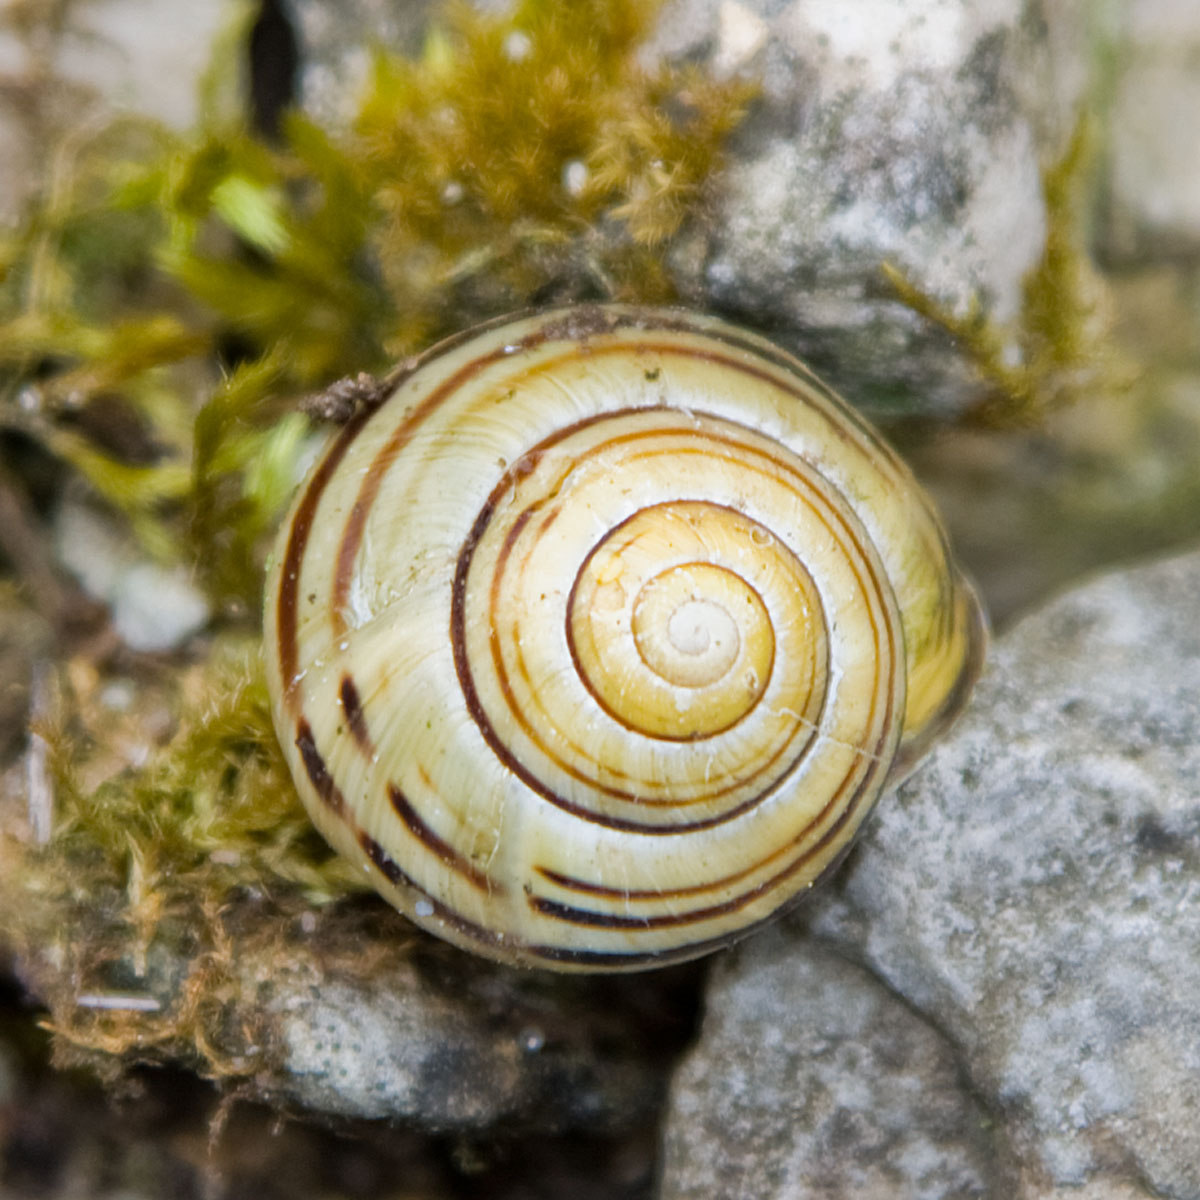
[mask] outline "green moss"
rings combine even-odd
[[[316,836],[295,795],[271,726],[257,643],[265,543],[293,484],[311,430],[298,401],[342,376],[379,370],[437,337],[492,315],[550,298],[671,299],[662,261],[671,239],[704,215],[706,183],[753,90],[744,83],[717,83],[688,68],[641,69],[635,55],[657,7],[642,0],[524,0],[504,19],[447,7],[415,61],[380,50],[356,115],[345,129],[324,129],[299,113],[286,118],[280,145],[257,139],[232,111],[218,73],[211,78],[201,127],[183,135],[128,117],[89,134],[69,133],[54,150],[44,189],[19,230],[0,238],[0,428],[32,440],[128,521],[151,553],[190,564],[219,606],[215,645],[198,666],[151,660],[137,665],[132,710],[116,713],[102,703],[103,678],[81,657],[62,664],[62,702],[38,721],[53,782],[55,836],[44,848],[0,831],[0,929],[33,974],[66,1058],[186,1056],[209,1075],[252,1071],[259,1034],[226,1027],[238,984],[230,921],[249,908],[254,920],[236,936],[269,946],[286,937],[298,914],[362,887],[357,875]],[[96,435],[99,411],[136,431],[132,453]],[[159,1010],[82,1003],[82,994],[157,996]],[[43,33],[67,11],[62,3],[44,11]],[[4,478],[23,479],[19,460]]]
[[[231,115],[215,75],[200,128],[179,136],[144,120],[116,120],[98,134],[67,136],[57,150],[43,193],[20,232],[0,243],[0,428],[21,430],[89,481],[101,497],[127,514],[149,548],[166,557],[183,547],[219,603],[248,614],[257,610],[262,539],[284,495],[249,469],[266,455],[282,469],[301,447],[296,425],[284,419],[298,397],[355,371],[375,370],[455,329],[547,297],[664,300],[672,294],[662,263],[665,244],[704,211],[704,194],[726,134],[739,121],[753,89],[743,83],[715,82],[688,68],[641,69],[635,55],[657,7],[641,0],[523,0],[507,18],[481,16],[464,6],[447,7],[415,61],[378,49],[369,85],[348,128],[328,131],[296,112],[284,122],[282,145],[267,144]],[[97,399],[122,406],[148,427],[149,461],[129,464],[78,435],[76,417]]]
[[[141,910],[149,896],[165,897],[175,891],[219,901],[236,888],[272,889],[282,883],[300,888],[313,900],[327,899],[352,885],[350,872],[323,847],[288,785],[288,772],[274,735],[257,644],[232,639],[217,646],[202,665],[175,677],[165,674],[159,683],[167,690],[155,702],[180,711],[173,736],[140,769],[121,772],[90,791],[75,782],[89,749],[76,739],[95,739],[97,733],[82,727],[73,739],[65,728],[52,736],[58,815],[56,835],[49,852],[75,862],[94,855],[92,883],[125,891],[131,912]]]
[[[16,837],[0,836],[0,895],[6,914],[4,934],[29,960],[51,1010],[51,1024],[70,1047],[153,1058],[159,1050],[189,1057],[207,1073],[224,1073],[231,1038],[219,1028],[239,985],[228,927],[230,911],[253,905],[256,943],[283,946],[297,914],[364,889],[359,874],[324,844],[297,800],[273,731],[257,640],[230,636],[195,668],[152,670],[137,681],[134,703],[126,710],[104,703],[104,679],[78,660],[64,675],[64,695],[34,728],[45,744],[54,808],[54,837],[36,850]],[[81,996],[115,993],[156,996],[162,1008],[151,1015],[129,1006],[104,1007],[81,1002]],[[165,743],[148,748],[165,719],[172,729]],[[146,757],[140,768],[127,765],[134,753]]]
[[[1126,386],[1130,368],[1113,352],[1111,340],[1112,306],[1106,285],[1092,266],[1085,242],[1084,195],[1092,154],[1090,124],[1081,116],[1062,156],[1043,173],[1043,192],[1047,224],[1046,238],[1039,260],[1022,281],[1022,307],[1015,328],[1001,326],[988,317],[978,298],[973,300],[964,314],[957,314],[918,287],[893,265],[885,264],[884,273],[904,304],[958,340],[983,383],[983,394],[967,412],[967,421],[997,427],[1033,426],[1042,422],[1050,413],[1100,389]]]

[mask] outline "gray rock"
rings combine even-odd
[[[1041,253],[1046,229],[1038,157],[1056,149],[1065,97],[1075,97],[1090,68],[1085,39],[1057,36],[1052,56],[1046,31],[1023,0],[876,0],[853,10],[821,0],[671,0],[643,54],[648,65],[661,60],[703,62],[719,76],[744,71],[763,80],[762,97],[733,140],[712,218],[677,247],[670,263],[681,293],[696,307],[720,310],[772,332],[821,368],[859,403],[887,408],[902,401],[930,411],[959,404],[972,370],[953,343],[899,301],[882,273],[885,261],[899,267],[913,283],[951,308],[963,309],[976,297],[998,322],[1013,318],[1021,302],[1021,280]],[[368,67],[363,35],[410,52],[418,46],[431,6],[394,0],[355,0],[334,6],[310,0],[288,0],[304,49],[302,102],[324,120],[346,120]]]
[[[991,1194],[992,1158],[984,1113],[958,1080],[953,1053],[944,1038],[871,976],[815,940],[802,945],[771,931],[735,951],[718,968],[707,992],[707,1013],[699,1044],[675,1078],[665,1142],[661,1200],[723,1200],[734,1197],[799,1200],[861,1200],[865,1197],[981,1197]]]
[[[317,119],[328,124],[344,124],[353,112],[369,77],[371,47],[380,44],[412,56],[419,53],[435,0],[342,0],[334,5],[322,0],[284,0],[283,9],[297,36],[301,52],[301,68],[298,83],[300,104]]]
[[[695,964],[629,977],[590,978],[503,967],[436,943],[378,900],[351,901],[287,919],[250,893],[230,898],[222,911],[231,939],[219,989],[204,992],[201,1030],[189,1023],[197,979],[213,962],[206,945],[160,937],[148,948],[108,960],[83,993],[73,966],[57,948],[39,943],[16,956],[12,967],[25,990],[58,1011],[147,1019],[148,1054],[217,1076],[237,1077],[239,1095],[277,1108],[339,1118],[391,1121],[411,1133],[475,1136],[579,1133],[589,1138],[639,1134],[654,1126],[663,1104],[670,1071],[691,1031],[700,972]],[[24,798],[0,775],[0,816],[15,830]],[[91,1044],[83,1035],[89,1062],[110,1076],[117,1062],[103,1037]],[[122,1057],[125,1067],[144,1060],[141,1049],[130,1046]],[[3,1047],[0,1043],[0,1103],[5,1085]]]
[[[1107,239],[1110,252],[1133,258],[1154,254],[1170,257],[1200,249],[1200,128],[1192,116],[1200,106],[1200,78],[1195,65],[1200,52],[1200,8],[1189,0],[1130,0],[1124,5],[1116,90],[1111,121],[1109,198]]]
[[[1200,764],[1200,553],[1096,580],[1067,594],[1017,625],[998,643],[969,713],[916,776],[883,802],[842,876],[761,948],[753,942],[723,967],[698,1057],[709,1064],[705,1088],[693,1059],[675,1093],[669,1146],[714,1136],[739,1095],[733,1043],[773,1045],[793,1035],[819,988],[799,984],[814,956],[813,935],[866,964],[885,986],[947,1038],[962,1073],[994,1124],[1002,1171],[985,1194],[1000,1200],[1058,1195],[1200,1197]],[[814,1150],[812,1122],[801,1120],[792,1136],[761,1142],[754,1175],[772,1186],[714,1195],[799,1196],[779,1182]],[[861,1087],[864,1107],[879,1104],[884,1124],[894,1119],[897,1078],[876,1067],[878,1018],[865,1023],[864,1067],[847,1056],[844,1088]],[[848,1153],[836,1184],[848,1195],[957,1196],[951,1183],[856,1192],[858,1159]],[[800,1057],[788,1070],[801,1093],[827,1068]],[[962,1101],[948,1068],[937,1093],[951,1109]],[[681,1174],[667,1180],[666,1195],[691,1195]],[[857,1000],[845,997],[845,1030],[853,1035]],[[925,1118],[914,1109],[909,1137],[925,1136]],[[786,941],[804,965],[786,967]],[[775,1130],[771,1110],[757,1116]],[[746,1152],[730,1135],[731,1155]]]
[[[1164,1197],[1200,1197],[1200,904],[1200,628],[1196,621],[1200,555],[1111,576],[1072,592],[1015,627],[998,646],[968,716],[918,776],[882,805],[836,895],[820,901],[808,915],[811,927],[861,953],[877,973],[956,1042],[974,1085],[1004,1121],[1026,1160],[1060,1185],[1083,1185],[1095,1176],[1135,1174]]]
[[[1119,16],[1124,0],[1113,3],[1097,3],[1093,0],[1042,0],[1026,7],[1025,27],[1029,30],[1028,65],[1013,82],[1022,98],[1022,106],[1036,125],[1039,143],[1057,159],[1083,115],[1094,122],[1104,111],[1100,99],[1107,81],[1107,58],[1119,36]]]
[[[302,1105],[310,1110],[352,1118],[389,1119],[426,1131],[483,1131],[494,1127],[601,1132],[628,1130],[653,1119],[664,1098],[667,1064],[678,1050],[684,1031],[678,1027],[678,989],[694,987],[692,970],[621,980],[567,979],[495,966],[440,946],[422,950],[423,941],[398,915],[387,913],[350,944],[368,952],[370,970],[346,963],[346,930],[323,932],[321,943],[336,943],[343,966],[334,966],[320,946],[293,945],[283,969],[279,955],[243,961],[242,1007],[267,1030],[267,1064],[255,1074],[254,1086],[264,1099]],[[411,954],[393,952],[407,941]]]
[[[199,116],[201,78],[212,63],[219,34],[231,26],[237,12],[231,0],[195,0],[173,8],[170,21],[160,19],[162,11],[154,0],[88,0],[87,4],[74,5],[65,33],[57,41],[55,71],[63,79],[92,89],[111,107],[149,115],[176,129],[187,129]]]
[[[659,42],[668,55],[706,56],[719,68],[733,12],[764,25],[760,48],[747,62],[764,80],[763,100],[737,135],[712,233],[693,278],[682,277],[685,292],[699,304],[729,312],[791,344],[861,403],[885,408],[900,398],[929,410],[953,404],[970,372],[957,350],[897,299],[881,272],[884,262],[896,266],[923,291],[959,311],[977,297],[995,320],[1009,321],[1020,308],[1022,279],[1040,255],[1045,233],[1037,135],[1045,114],[1028,110],[1038,93],[1023,79],[1033,48],[1019,0],[980,3],[919,0],[854,6],[853,14],[824,0],[680,0],[668,8]]]
[[[55,521],[56,552],[61,562],[77,577],[87,593],[110,607],[113,627],[125,643],[133,649],[152,652],[173,650],[206,625],[211,616],[208,600],[182,567],[167,567],[142,557],[128,536],[95,511],[69,500],[60,506]]]

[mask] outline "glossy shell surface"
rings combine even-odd
[[[758,337],[694,313],[604,306],[560,310],[491,325],[434,348],[377,407],[338,432],[298,496],[273,556],[266,602],[266,645],[275,721],[301,796],[326,838],[361,864],[382,894],[430,932],[495,959],[563,970],[632,970],[697,955],[735,939],[803,895],[843,854],[886,782],[897,780],[964,703],[983,657],[984,625],[974,594],[952,562],[939,521],[907,470],[871,429],[795,359]]]

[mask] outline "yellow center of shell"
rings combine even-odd
[[[647,736],[681,740],[709,737],[733,726],[756,706],[770,680],[776,652],[776,638],[770,614],[758,591],[736,571],[709,561],[677,561],[682,551],[705,551],[705,557],[730,560],[749,549],[764,562],[781,556],[777,542],[757,522],[717,506],[684,502],[645,509],[601,542],[583,567],[572,595],[568,617],[570,639],[578,670],[599,703],[620,723]],[[813,682],[810,676],[800,683],[800,691],[807,694]],[[663,561],[677,563],[662,570]]]

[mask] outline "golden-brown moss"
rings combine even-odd
[[[957,339],[984,384],[982,395],[966,413],[967,421],[993,427],[1026,427],[1041,424],[1048,414],[1096,390],[1126,386],[1131,371],[1113,350],[1109,336],[1114,315],[1107,287],[1091,263],[1085,243],[1084,198],[1091,157],[1091,129],[1086,116],[1080,118],[1062,156],[1042,174],[1047,228],[1041,257],[1023,280],[1021,309],[1015,327],[1009,329],[994,322],[976,297],[963,314],[955,313],[916,285],[891,263],[883,266],[884,274],[904,304]]]
[[[503,19],[447,7],[415,61],[380,50],[354,121],[330,130],[297,113],[286,117],[278,145],[255,137],[221,98],[214,74],[201,127],[184,135],[129,117],[68,134],[54,147],[43,189],[20,230],[0,236],[0,431],[34,443],[127,519],[151,554],[189,563],[218,605],[214,646],[194,665],[137,659],[116,684],[81,654],[59,666],[60,699],[37,719],[49,777],[35,801],[53,800],[53,838],[41,847],[13,810],[0,823],[0,939],[15,948],[45,1003],[63,1062],[185,1057],[209,1075],[249,1073],[263,1050],[263,1030],[231,1028],[240,981],[233,944],[271,946],[293,933],[299,916],[361,885],[315,834],[294,793],[271,727],[256,641],[265,542],[310,437],[296,400],[343,375],[380,368],[448,331],[547,297],[664,300],[672,293],[661,263],[672,238],[700,217],[725,134],[739,121],[753,88],[686,69],[640,67],[636,52],[657,7],[642,0],[523,0]],[[62,4],[43,10],[42,35],[61,23]],[[120,446],[98,433],[117,425],[131,431]],[[19,454],[6,481],[15,488],[24,478]]]
[[[201,663],[181,671],[168,664],[144,665],[138,678],[115,685],[83,658],[74,660],[62,671],[60,697],[34,724],[46,747],[54,832],[49,843],[34,848],[9,814],[0,837],[0,901],[6,914],[2,933],[25,955],[51,1009],[51,1025],[70,1045],[148,1058],[160,1051],[189,1054],[208,1072],[228,1073],[228,1046],[240,1042],[221,1026],[238,986],[227,924],[231,910],[253,903],[262,944],[284,938],[297,913],[363,889],[354,869],[333,855],[313,829],[295,794],[272,729],[257,643],[245,637],[225,640]]]
[[[0,243],[0,429],[20,430],[83,476],[104,499],[125,513],[152,551],[167,557],[183,546],[216,600],[249,613],[257,608],[262,535],[283,500],[279,481],[300,450],[300,427],[282,418],[294,398],[353,371],[376,369],[454,329],[548,296],[663,300],[671,293],[661,262],[664,245],[701,211],[724,135],[739,121],[753,89],[743,82],[714,82],[693,69],[640,67],[635,54],[657,7],[641,0],[524,0],[506,17],[483,16],[462,5],[446,8],[416,60],[377,50],[369,86],[348,129],[325,130],[298,112],[284,120],[282,144],[265,143],[213,96],[199,130],[179,136],[144,120],[115,120],[99,131],[74,131],[56,148],[42,195],[21,231]],[[145,454],[132,464],[79,434],[77,416],[101,398],[147,426]],[[273,480],[249,469],[266,457],[280,466]]]

